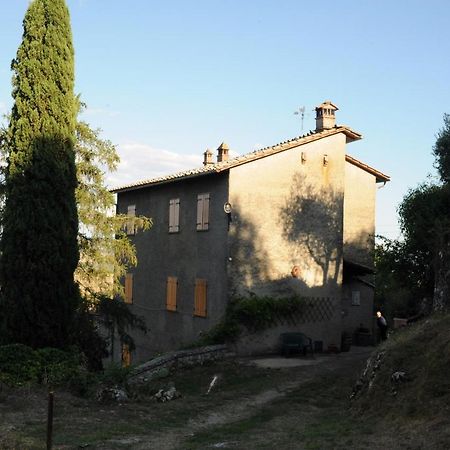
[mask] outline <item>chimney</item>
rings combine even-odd
[[[336,123],[335,122],[335,113],[339,108],[330,101],[325,101],[320,105],[315,108],[316,114],[316,132],[318,132],[335,127]]]
[[[229,156],[228,151],[229,153],[229,148],[227,144],[223,142],[222,143],[218,148],[217,161],[218,163],[221,162],[227,161]]]
[[[204,153],[204,159],[203,164],[204,166],[208,166],[214,164],[213,159],[213,152],[209,149],[207,149]]]

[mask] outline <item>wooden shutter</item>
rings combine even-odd
[[[176,311],[177,309],[177,290],[178,284],[177,277],[168,277],[167,282],[166,305],[167,310],[172,311]]]
[[[131,353],[128,344],[123,343],[122,346],[121,353],[123,354],[121,355],[122,365],[123,367],[127,367],[131,365]]]
[[[203,230],[208,230],[209,226],[209,211],[210,195],[208,192],[207,194],[203,194]]]
[[[197,230],[208,230],[209,226],[209,213],[210,193],[204,194],[199,194],[197,200]]]
[[[199,194],[197,200],[197,230],[202,230],[203,228],[203,194]]]
[[[180,200],[178,199],[171,199],[169,202],[169,232],[178,232],[179,230],[179,220]]]
[[[136,215],[136,205],[129,205],[127,210],[127,214],[128,218],[126,226],[126,231],[128,235],[134,235],[136,230],[135,229],[135,219],[134,219]]]
[[[195,279],[195,288],[194,311],[195,316],[203,317],[207,316],[207,279]]]
[[[133,274],[129,273],[127,273],[125,277],[125,303],[132,304],[133,302]]]

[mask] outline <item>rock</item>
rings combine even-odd
[[[406,372],[402,371],[395,371],[391,376],[391,381],[396,383],[408,381]]]
[[[103,388],[98,391],[96,395],[97,400],[100,402],[110,401],[114,401],[118,403],[123,403],[128,401],[129,399],[127,394],[124,390],[117,387],[112,388]]]
[[[181,397],[181,395],[176,389],[174,385],[172,385],[168,387],[163,389],[160,389],[154,396],[155,399],[160,402],[165,402],[173,400],[177,398]]]

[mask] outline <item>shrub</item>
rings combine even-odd
[[[20,386],[26,383],[37,382],[41,371],[41,366],[39,357],[33,349],[27,346],[20,344],[10,344],[8,345],[0,346],[0,381],[12,386]]]
[[[131,371],[131,367],[123,367],[117,363],[109,363],[105,368],[105,369],[101,375],[99,375],[99,379],[103,385],[108,386],[106,387],[125,386],[127,383],[127,379]]]
[[[295,321],[297,316],[300,316],[304,310],[306,303],[302,297],[296,296],[282,298],[264,297],[259,297],[253,294],[249,297],[241,297],[233,299],[228,306],[224,318],[214,327],[203,336],[197,344],[202,345],[221,344],[236,340],[244,327],[252,332],[256,332],[269,328],[282,320]]]
[[[65,351],[54,348],[42,348],[44,349],[35,350],[40,362],[40,381],[45,384],[54,385],[63,384],[71,379],[76,373],[80,371],[81,359],[79,352],[75,349],[71,351]]]

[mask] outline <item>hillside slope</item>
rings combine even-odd
[[[362,417],[375,424],[378,432],[382,432],[383,424],[391,430],[397,430],[400,438],[402,434],[415,437],[417,446],[421,448],[448,448],[450,440],[450,313],[433,316],[392,334],[386,342],[379,346],[368,361],[360,380],[356,384],[353,395],[352,410],[358,417]]]

